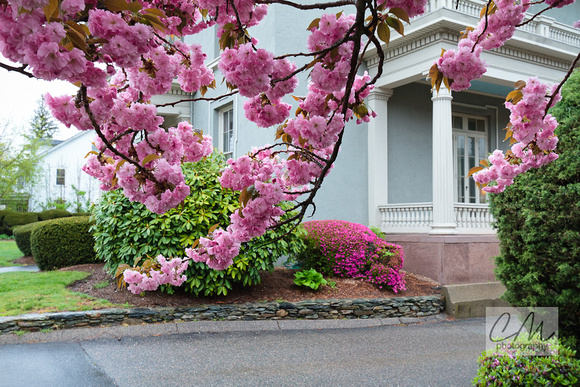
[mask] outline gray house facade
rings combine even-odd
[[[457,44],[460,31],[477,23],[483,0],[429,0],[427,13],[414,19],[405,29],[405,37],[395,36],[385,48],[386,58],[382,75],[366,102],[379,116],[366,125],[348,124],[340,156],[317,199],[317,210],[311,219],[339,219],[380,227],[392,242],[402,245],[406,253],[405,269],[448,284],[494,280],[492,258],[500,251],[485,196],[467,176],[468,170],[495,149],[508,149],[503,129],[509,121],[509,113],[504,106],[505,96],[512,90],[515,82],[534,76],[545,82],[559,83],[580,49],[580,32],[571,26],[580,16],[580,5],[576,4],[543,14],[518,30],[512,40],[503,47],[483,54],[489,71],[467,91],[452,94],[443,88],[438,92],[432,92],[426,78],[429,69],[440,55],[442,49],[453,49]],[[260,129],[244,117],[243,97],[235,95],[219,100],[194,102],[190,118],[194,126],[213,136],[215,146],[231,157],[237,157],[250,151],[252,147],[274,142],[276,128]],[[307,25],[319,15],[272,4],[264,22],[250,31],[263,47],[278,55],[290,52],[306,52]],[[217,68],[219,51],[215,31],[208,31],[194,38],[208,54],[207,62],[216,74],[218,87],[204,96],[211,98],[227,92]],[[365,57],[365,69],[373,76],[377,72],[378,56],[370,51]],[[307,80],[303,77],[294,95],[306,95]]]

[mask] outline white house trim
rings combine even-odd
[[[394,91],[387,89],[374,89],[367,98],[368,104],[371,110],[377,112],[381,112],[381,116],[371,120],[368,125],[368,201],[369,221],[370,225],[377,226],[381,225],[381,214],[379,208],[381,204],[388,203],[388,113],[388,100]]]
[[[433,161],[432,165],[433,181],[433,219],[431,226],[430,234],[452,234],[457,233],[454,213],[453,186],[453,156],[452,113],[452,97],[450,92],[445,87],[441,87],[439,91],[433,89],[433,119],[432,124],[433,146]]]

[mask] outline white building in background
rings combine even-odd
[[[47,149],[41,154],[40,163],[42,171],[42,176],[32,192],[29,202],[29,211],[40,211],[46,208],[55,208],[55,204],[64,205],[68,211],[74,212],[81,211],[87,211],[88,204],[97,202],[102,194],[99,181],[82,171],[82,167],[85,162],[85,158],[90,151],[96,150],[93,144],[95,131],[83,131],[78,133],[67,140]],[[157,110],[165,120],[163,126],[167,128],[175,126],[180,122],[190,120],[191,104],[187,102],[178,104],[174,107],[170,106],[161,107]],[[175,102],[182,99],[189,99],[191,95],[182,91],[176,83],[172,90],[165,95],[156,97],[153,102],[157,104],[165,104]]]

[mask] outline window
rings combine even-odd
[[[472,178],[466,179],[470,169],[480,164],[479,161],[487,157],[488,153],[487,144],[487,118],[481,117],[454,114],[452,118],[454,147],[454,168],[456,196],[455,201],[461,203],[485,203],[486,199],[484,193],[479,190]]]
[[[65,169],[57,169],[56,172],[56,185],[65,185]]]
[[[234,154],[234,144],[233,107],[228,108],[220,111],[219,134],[219,147],[226,157],[226,159],[232,158]]]

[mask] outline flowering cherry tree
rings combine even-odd
[[[129,199],[143,203],[152,211],[161,213],[181,203],[189,193],[179,166],[183,162],[195,162],[212,153],[211,138],[195,131],[187,121],[166,130],[151,97],[169,92],[175,78],[184,92],[199,91],[202,96],[188,101],[205,100],[207,90],[216,86],[215,74],[203,64],[206,58],[200,46],[175,39],[216,26],[221,50],[219,70],[231,92],[247,98],[244,104],[246,118],[261,127],[277,126],[276,144],[263,146],[235,160],[229,160],[220,182],[223,186],[240,192],[241,209],[232,214],[228,227],[216,227],[187,251],[188,258],[167,260],[163,256],[125,272],[124,278],[134,293],[155,289],[160,283],[182,284],[182,272],[191,259],[217,269],[227,268],[239,251],[240,244],[279,224],[281,201],[294,201],[297,215],[283,221],[300,223],[337,157],[347,121],[367,122],[376,115],[363,102],[382,73],[384,54],[382,43],[388,43],[392,32],[404,35],[404,24],[425,11],[426,0],[342,0],[304,4],[283,0],[0,0],[0,52],[17,66],[0,63],[1,68],[46,80],[61,79],[79,86],[76,96],[45,96],[54,116],[65,125],[96,132],[95,151],[88,155],[84,171],[100,180],[102,190],[121,189]],[[473,177],[486,191],[499,192],[518,174],[556,159],[554,131],[557,123],[546,111],[558,100],[559,85],[552,88],[533,79],[517,84],[506,105],[512,111],[508,135],[516,142],[506,156],[497,150]],[[479,26],[467,28],[456,50],[445,51],[429,72],[433,87],[439,90],[442,84],[453,90],[463,90],[486,71],[480,52],[502,46],[524,23],[524,15],[530,6],[530,1],[489,0],[482,10]],[[318,9],[325,12],[308,26],[308,52],[277,56],[261,47],[249,31],[267,15],[268,5],[276,3],[304,10]],[[311,74],[307,95],[295,98],[299,106],[294,116],[284,98],[292,94],[303,71]],[[370,49],[375,49],[380,60],[375,78],[359,71],[362,55]],[[568,5],[575,0],[541,0],[546,9]],[[298,67],[291,58],[308,58],[305,65]]]

